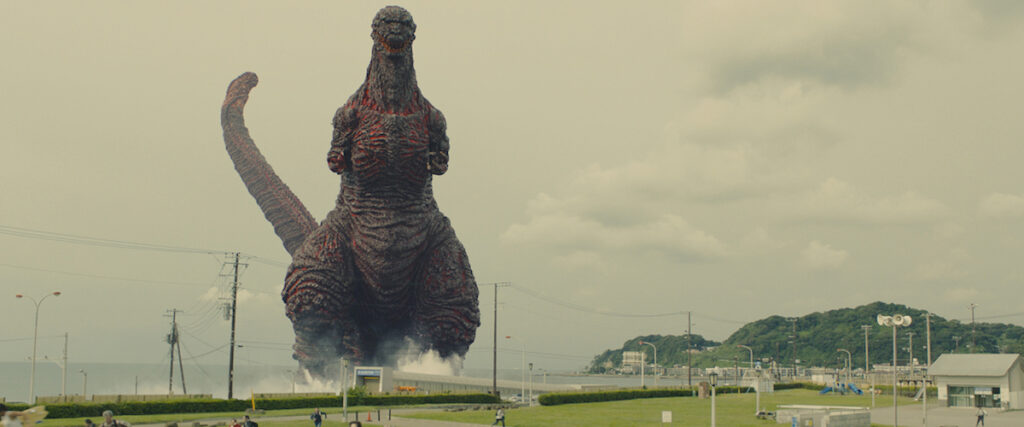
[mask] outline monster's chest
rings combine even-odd
[[[351,150],[352,171],[362,187],[391,186],[398,185],[408,188],[422,187],[430,176],[426,166],[429,141],[429,135],[425,114],[418,112],[407,114],[393,114],[373,111],[361,114],[358,127],[353,136]]]

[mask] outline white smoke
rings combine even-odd
[[[437,351],[433,350],[425,352],[419,351],[420,347],[410,340],[406,340],[407,349],[403,353],[404,355],[397,361],[397,370],[405,372],[437,375],[458,376],[463,366],[463,358],[459,356],[455,355],[448,358],[442,358]]]

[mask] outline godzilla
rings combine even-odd
[[[372,53],[364,82],[333,116],[333,133],[327,158],[328,169],[340,175],[341,187],[335,207],[318,226],[306,208],[274,172],[251,139],[242,112],[258,76],[248,71],[230,83],[221,113],[226,148],[240,177],[292,257],[281,295],[295,334],[293,358],[315,378],[337,378],[340,357],[362,364],[396,365],[403,349],[411,345],[415,355],[434,351],[444,359],[461,361],[475,337],[479,321],[478,289],[464,248],[432,195],[432,177],[448,171],[449,149],[445,117],[422,94],[416,81],[412,49],[416,27],[410,13],[401,7],[388,6],[378,11],[371,25]]]

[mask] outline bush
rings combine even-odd
[[[143,402],[75,403],[62,403],[46,405],[49,418],[101,417],[103,411],[109,409],[117,415],[143,415],[177,413],[236,412],[244,411],[252,406],[251,400],[199,399],[184,400],[153,401]],[[389,406],[423,404],[474,403],[499,403],[500,399],[492,395],[480,393],[476,394],[399,395],[391,396],[366,395],[362,396],[349,396],[348,402],[350,406]],[[256,399],[256,407],[265,410],[325,407],[338,407],[342,405],[342,396],[325,396],[271,399]],[[24,409],[29,406],[11,404],[11,411]]]
[[[610,391],[566,393],[548,393],[540,395],[538,399],[539,403],[544,406],[576,403],[597,402],[638,399],[645,398],[655,398],[689,396],[694,395],[694,389],[685,389],[618,390]],[[724,387],[718,387],[719,392],[726,388]],[[736,387],[732,387],[734,393]]]

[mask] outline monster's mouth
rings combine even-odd
[[[390,40],[386,37],[384,37],[381,42],[385,49],[390,53],[397,53],[403,51],[410,44],[411,40],[409,39]]]

